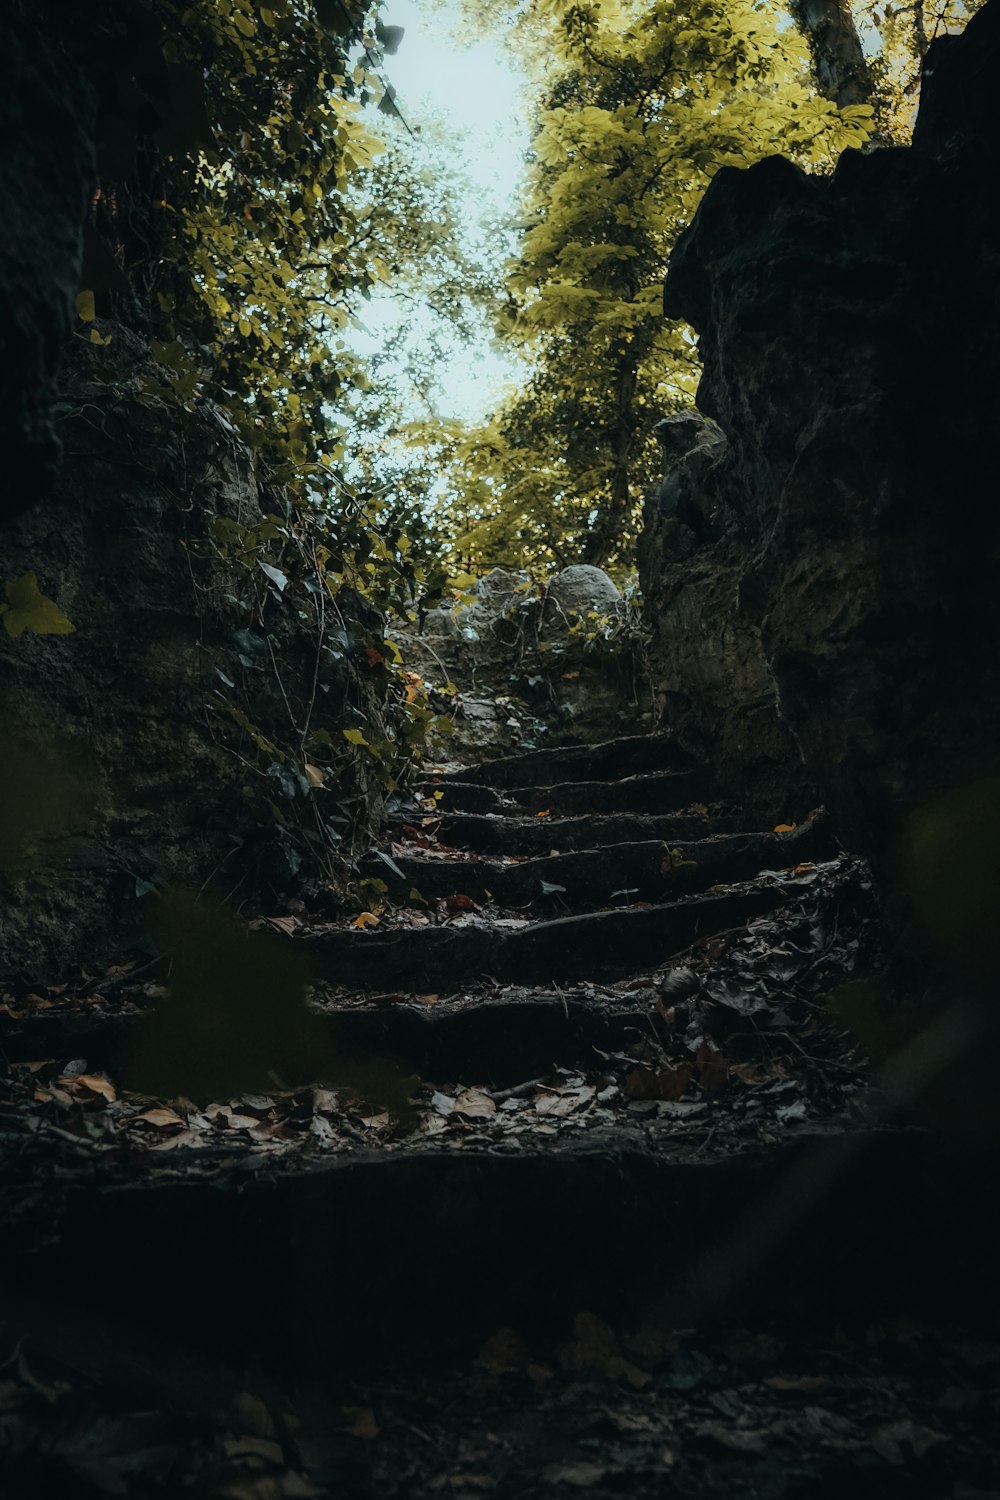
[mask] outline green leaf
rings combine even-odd
[[[52,600],[41,594],[35,572],[24,575],[14,583],[8,583],[5,590],[8,603],[0,607],[5,629],[12,638],[17,639],[26,631],[38,634],[68,634],[75,630],[74,625]]]
[[[345,739],[350,743],[359,746],[368,746],[368,742],[364,734],[360,729],[352,728],[346,728],[342,732]]]
[[[288,582],[287,576],[279,569],[269,564],[259,561],[258,565],[261,569],[268,577],[278,587],[279,591],[283,592]]]

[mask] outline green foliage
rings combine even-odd
[[[940,36],[960,32],[985,0],[918,0],[905,4],[888,3],[884,0],[864,0],[855,10],[865,36],[876,45],[873,60],[875,90],[873,98],[879,134],[884,141],[906,145],[909,139],[918,105],[922,65],[930,44]]]
[[[491,565],[524,561],[553,566],[581,560],[622,566],[630,556],[639,488],[657,473],[651,429],[659,417],[691,402],[699,368],[690,331],[663,323],[661,287],[671,247],[691,218],[710,177],[723,165],[744,166],[778,150],[807,166],[825,169],[845,146],[864,144],[873,114],[867,105],[839,110],[812,87],[804,40],[769,8],[750,0],[700,0],[694,7],[671,0],[538,0],[534,12],[548,23],[548,67],[529,168],[517,255],[509,267],[499,332],[530,363],[527,383],[480,432],[467,436],[453,487],[457,492],[475,475],[479,506],[457,547]]]
[[[390,172],[376,169],[386,143],[373,132],[370,105],[393,104],[383,78],[382,52],[399,46],[399,28],[383,28],[370,0],[283,0],[263,7],[246,0],[140,0],[121,14],[109,0],[105,29],[116,45],[115,69],[97,75],[103,102],[99,190],[77,313],[87,324],[104,311],[150,332],[160,375],[146,384],[146,396],[194,408],[210,402],[219,420],[255,453],[258,474],[314,526],[345,577],[381,608],[402,608],[419,582],[371,490],[344,477],[352,458],[352,406],[372,384],[364,363],[350,348],[347,334],[374,288],[423,275],[416,248],[437,234],[439,274],[451,221],[431,182],[419,182],[395,149]],[[124,198],[142,207],[141,215],[122,213]]]
[[[399,721],[392,740],[365,729],[317,729],[315,684],[312,703],[289,702],[287,731],[261,733],[249,672],[220,657],[209,721],[213,735],[242,758],[254,788],[265,791],[295,861],[306,847],[329,866],[337,846],[350,847],[368,809],[359,805],[329,817],[330,794],[393,789],[432,718],[380,637],[361,638],[337,603],[344,590],[360,593],[381,612],[405,613],[419,594],[423,572],[391,498],[354,453],[354,415],[371,387],[371,368],[351,350],[348,333],[378,287],[447,286],[454,200],[397,145],[386,150],[396,114],[382,59],[400,45],[400,28],[382,26],[376,0],[201,0],[192,6],[181,0],[97,0],[96,25],[76,42],[101,99],[99,175],[77,308],[84,336],[105,343],[104,317],[132,324],[150,339],[157,375],[145,379],[142,399],[209,413],[236,447],[245,443],[273,512],[250,527],[226,517],[209,517],[208,550],[230,570],[230,589],[259,644],[271,650],[264,609],[295,610],[316,644],[316,673],[349,656],[378,688],[386,719]],[[281,663],[269,662],[282,696]]]
[[[240,759],[246,771],[246,795],[257,803],[262,822],[277,831],[286,873],[293,876],[303,867],[319,870],[336,883],[345,861],[367,840],[374,796],[393,792],[408,772],[435,718],[423,692],[415,691],[395,643],[384,638],[382,613],[362,607],[356,584],[376,564],[345,549],[335,556],[319,539],[315,515],[269,513],[253,527],[222,516],[211,518],[204,541],[191,541],[191,563],[223,563],[227,602],[241,623],[215,664],[216,684],[205,705],[211,736]],[[281,616],[295,616],[297,641],[310,655],[295,687],[281,652]],[[271,679],[265,695],[285,708],[269,715],[266,733],[259,725],[259,700],[265,691],[261,674]],[[380,545],[379,536],[362,514],[353,518],[360,544]],[[211,574],[203,568],[198,587],[204,589]],[[345,684],[341,692],[325,695],[333,683]]]
[[[14,582],[5,584],[6,602],[0,604],[0,612],[7,635],[17,640],[25,631],[41,635],[62,635],[74,632],[75,626],[55,603],[40,592],[36,574],[30,571]]]

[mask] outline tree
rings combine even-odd
[[[472,539],[481,552],[500,558],[517,552],[544,563],[574,561],[628,564],[639,492],[657,471],[651,431],[658,417],[691,401],[698,372],[694,344],[687,330],[662,321],[661,287],[671,247],[692,216],[709,178],[722,164],[745,165],[778,150],[805,164],[826,166],[843,147],[865,142],[872,114],[866,104],[839,108],[813,88],[803,37],[751,0],[700,0],[694,7],[671,0],[541,0],[536,11],[548,17],[550,62],[535,134],[517,255],[510,267],[500,333],[530,364],[526,386],[492,420],[503,442],[470,445],[474,452],[491,454],[492,477],[503,504],[483,518]]]
[[[103,315],[130,324],[148,338],[163,375],[150,394],[192,407],[209,401],[256,454],[261,475],[286,507],[306,512],[324,533],[324,546],[345,564],[345,575],[382,606],[399,606],[417,581],[411,561],[386,540],[400,533],[377,492],[384,483],[370,473],[370,424],[364,416],[379,361],[360,357],[349,335],[372,296],[389,287],[401,297],[441,297],[453,313],[474,276],[455,246],[456,186],[437,177],[399,119],[384,60],[400,42],[400,29],[382,25],[375,0],[202,0],[96,0],[96,26],[77,25],[76,49],[100,99],[98,190],[95,194],[78,309],[98,340]]]
[[[939,36],[961,32],[972,14],[982,7],[983,0],[908,0],[904,3],[895,3],[891,0],[864,0],[854,11],[867,39],[870,57],[869,72],[880,137],[888,141],[903,144],[909,142],[918,102],[924,59],[932,41]]]
[[[792,0],[791,9],[799,27],[808,40],[813,60],[816,77],[821,92],[841,106],[868,103],[872,94],[873,82],[849,0]]]

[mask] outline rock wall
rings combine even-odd
[[[996,212],[1000,129],[993,91],[1000,68],[1000,7],[992,0],[958,37],[935,43],[928,58],[914,147],[843,155],[832,177],[808,176],[782,158],[718,173],[672,259],[664,297],[667,316],[688,320],[699,334],[704,370],[697,405],[717,430],[692,421],[669,437],[668,478],[648,502],[639,571],[654,633],[651,655],[660,711],[690,749],[715,761],[725,778],[765,788],[815,782],[853,840],[876,852],[888,849],[906,811],[994,769],[1000,756],[1000,599],[995,582],[1000,545],[995,424],[1000,394],[1000,217]]]
[[[71,635],[0,635],[0,771],[6,804],[0,818],[0,981],[18,972],[38,980],[84,964],[98,970],[142,938],[142,895],[171,884],[211,890],[250,909],[265,909],[332,868],[337,855],[380,809],[381,770],[368,750],[345,743],[342,728],[361,726],[369,740],[395,733],[386,699],[389,672],[365,650],[383,644],[382,615],[349,591],[338,597],[321,644],[302,584],[292,573],[282,593],[258,566],[225,558],[217,521],[253,528],[279,502],[259,489],[249,454],[210,407],[192,413],[150,392],[162,378],[140,337],[101,322],[106,348],[77,339],[57,411],[65,449],[55,488],[45,503],[23,511],[0,531],[5,578],[36,570],[43,593],[54,597],[76,627]]]
[[[66,17],[59,21],[33,0],[8,0],[0,24],[0,217],[0,283],[4,296],[4,313],[0,323],[0,446],[4,475],[0,490],[0,516],[34,503],[55,476],[59,448],[51,411],[59,363],[72,325],[74,297],[79,288],[85,208],[94,185],[97,97],[83,76],[78,63],[60,43]]]

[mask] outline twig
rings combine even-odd
[[[505,1089],[486,1091],[489,1098],[499,1105],[509,1099],[529,1097],[536,1088],[544,1084],[544,1078],[537,1078]]]

